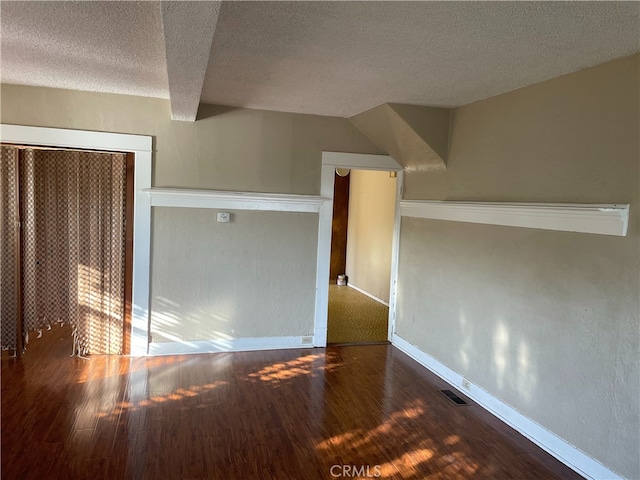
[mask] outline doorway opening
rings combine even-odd
[[[389,304],[391,289],[391,270],[397,176],[395,172],[336,168],[334,185],[331,254],[329,290],[327,344],[365,344],[388,343]]]
[[[381,174],[383,178],[395,185],[395,199],[386,206],[393,211],[393,224],[390,253],[390,271],[386,279],[377,280],[388,285],[387,341],[392,341],[395,325],[395,310],[400,221],[400,201],[402,196],[403,176],[403,167],[388,155],[357,154],[337,152],[323,152],[322,159],[321,195],[324,200],[319,217],[315,319],[313,345],[317,347],[326,347],[328,338],[329,291],[335,287],[341,288],[346,292],[365,292],[369,295],[363,295],[374,302],[381,303],[377,300],[386,295],[385,289],[369,286],[369,271],[365,269],[358,270],[357,265],[364,263],[357,261],[357,241],[351,249],[351,261],[346,260],[350,255],[344,254],[345,268],[340,274],[353,275],[345,280],[347,285],[338,287],[336,270],[331,271],[331,250],[333,223],[334,188],[336,180],[336,169],[345,169],[349,171],[349,176],[357,177],[360,171],[366,174],[372,171]],[[332,337],[329,342],[354,343],[346,339],[339,340]],[[360,233],[360,242],[367,244],[367,234]],[[349,190],[353,191],[351,178]],[[380,216],[374,211],[374,218]],[[355,343],[366,341],[362,338]],[[355,274],[350,273],[350,267]],[[343,242],[347,244],[348,238]]]

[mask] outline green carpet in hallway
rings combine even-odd
[[[339,286],[332,284],[329,288],[328,333],[328,343],[356,343],[387,342],[388,317],[388,307],[347,286]]]

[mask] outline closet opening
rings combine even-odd
[[[0,287],[1,339],[3,354],[19,357],[29,352],[29,344],[63,324],[69,331],[69,353],[81,356],[92,354],[128,354],[130,349],[133,247],[134,154],[126,153],[14,145],[3,143],[0,147],[0,219],[1,283]]]

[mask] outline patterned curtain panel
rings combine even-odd
[[[23,322],[25,331],[39,330],[59,322],[73,324],[75,352],[79,354],[118,354],[122,352],[124,304],[124,225],[126,157],[122,154],[58,150],[22,149],[20,153],[20,202],[22,225],[22,256]]]
[[[18,281],[16,263],[18,259],[16,244],[18,237],[18,228],[16,222],[18,221],[17,182],[18,150],[12,147],[2,146],[0,157],[0,313],[1,345],[3,349],[15,349],[17,338],[17,291]]]

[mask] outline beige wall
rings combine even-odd
[[[397,333],[435,358],[626,478],[640,478],[638,452],[640,448],[640,378],[639,359],[640,297],[639,183],[640,149],[639,55],[618,60],[454,110],[448,166],[445,173],[408,172],[405,185],[405,198],[489,201],[614,203],[631,203],[629,232],[626,238],[404,218],[401,233]]]
[[[306,194],[319,194],[322,150],[381,154],[347,119],[328,117],[270,112],[201,105],[198,122],[192,123],[170,121],[169,101],[138,97],[8,85],[1,85],[1,123],[149,135],[154,137],[153,186]],[[182,339],[213,339],[221,337],[294,336],[312,334],[315,288],[315,262],[317,247],[317,215],[277,214],[238,212],[237,222],[221,227],[212,220],[213,211],[190,211],[186,209],[155,209],[152,224],[152,259],[151,272],[153,333],[161,340]],[[168,323],[160,328],[161,319]]]
[[[389,303],[390,276],[393,232],[395,207],[396,179],[390,177],[388,172],[361,170],[351,170],[350,177],[346,272],[349,277],[349,283],[384,301]]]
[[[1,85],[1,123],[149,135],[154,136],[154,186],[307,194],[319,194],[322,150],[365,153],[382,153],[347,120],[342,118],[295,114],[201,105],[197,122],[171,121],[169,101],[149,98],[10,85]]]
[[[217,223],[215,209],[172,208],[155,207],[153,213],[154,224],[152,252],[153,258],[153,279],[151,287],[151,330],[154,341],[219,340],[234,338],[313,335],[314,317],[316,254],[311,254],[317,247],[318,213],[262,212],[225,210],[232,214],[231,223]]]

